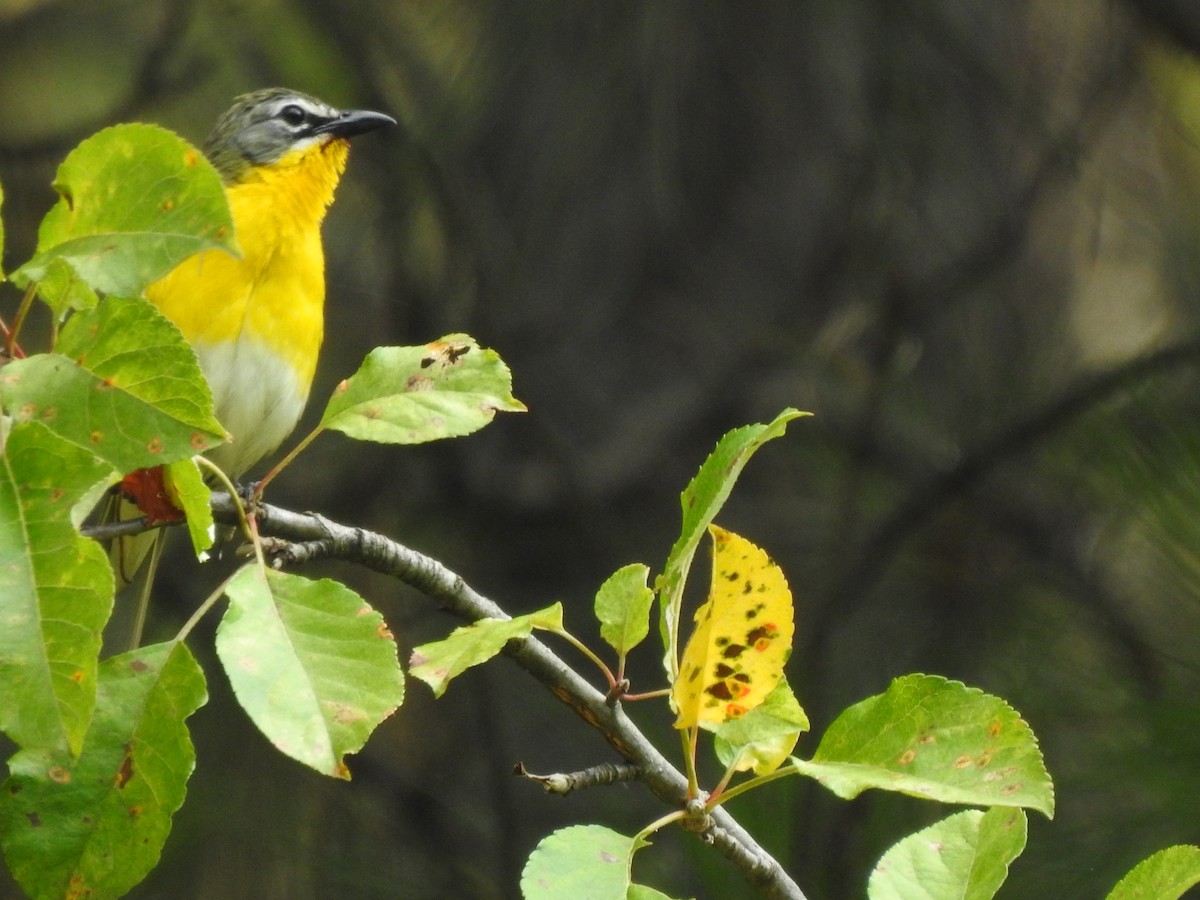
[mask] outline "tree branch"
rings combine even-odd
[[[442,563],[374,532],[338,524],[316,514],[302,514],[265,504],[256,509],[260,533],[278,539],[271,546],[273,558],[280,562],[302,562],[321,557],[351,561],[397,579],[439,602],[456,615],[471,622],[483,618],[511,618],[500,606],[477,592]],[[618,704],[610,706],[604,696],[535,637],[511,640],[504,652],[597,730],[624,759],[638,767],[640,780],[663,802],[681,809],[687,800],[687,780],[626,716]],[[713,826],[702,836],[744,872],[744,877],[769,897],[805,900],[805,895],[775,859],[756,842],[723,807],[712,811]],[[213,516],[224,524],[236,524],[238,511],[228,494],[214,493],[212,499]]]
[[[629,763],[602,763],[580,771],[565,773],[536,774],[526,769],[523,763],[517,762],[512,774],[540,783],[547,792],[562,795],[592,786],[607,785],[640,778],[640,769]]]

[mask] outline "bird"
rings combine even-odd
[[[386,113],[356,109],[340,110],[300,91],[275,87],[240,95],[216,122],[201,150],[222,178],[240,257],[216,248],[196,253],[146,289],[146,297],[179,328],[194,350],[212,393],[215,415],[232,439],[205,454],[232,479],[237,479],[280,446],[299,422],[311,389],[324,330],[325,276],[321,226],[347,162],[350,138],[398,123]]]
[[[298,424],[310,393],[324,332],[325,270],[321,227],[347,162],[350,138],[397,123],[391,115],[369,110],[336,108],[304,92],[276,86],[243,94],[217,120],[201,149],[220,177],[231,214],[239,256],[217,248],[196,252],[145,289],[145,297],[179,328],[195,353],[212,394],[214,415],[231,437],[205,454],[233,481],[278,448]],[[142,578],[147,588],[163,546],[161,531],[115,542],[109,552],[120,585]],[[110,503],[106,519],[125,518],[135,505],[145,512],[145,496]],[[162,486],[161,472],[150,483]],[[122,485],[137,484],[133,474]]]

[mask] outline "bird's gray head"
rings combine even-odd
[[[205,154],[227,182],[235,182],[250,167],[273,164],[291,152],[339,138],[346,139],[382,126],[397,124],[393,118],[382,113],[365,110],[339,110],[313,97],[297,91],[281,88],[268,88],[240,96],[218,120],[204,145]]]

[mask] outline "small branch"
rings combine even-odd
[[[594,786],[609,785],[639,779],[640,772],[637,766],[629,763],[602,763],[577,772],[540,775],[528,771],[522,763],[517,763],[514,769],[514,774],[541,783],[547,792],[562,795],[581,789]]]
[[[142,516],[134,518],[85,525],[80,528],[80,534],[84,537],[92,538],[102,542],[139,534],[156,529],[174,526],[183,524],[183,520],[157,523],[153,525],[148,524],[147,517]]]
[[[299,565],[322,558],[336,557],[334,543],[329,540],[316,540],[295,543],[273,537],[267,536],[262,538],[264,548],[276,568],[281,568],[284,564]]]
[[[319,516],[298,513],[265,504],[256,513],[261,534],[302,544],[305,559],[315,559],[314,542],[320,545],[320,556],[355,562],[399,580],[438,601],[455,614],[470,622],[483,618],[511,618],[497,604],[475,591],[459,576],[438,561],[376,533],[331,522]],[[626,716],[619,705],[609,706],[606,697],[534,637],[511,640],[503,651],[599,732],[624,759],[638,768],[641,780],[663,803],[682,809],[688,798],[688,781]],[[744,877],[768,897],[783,900],[805,900],[805,895],[778,862],[724,809],[713,809],[711,826],[702,837],[742,870]],[[236,522],[236,511],[228,494],[213,493],[214,516],[224,524]]]

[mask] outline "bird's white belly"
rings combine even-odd
[[[303,411],[309,388],[301,383],[287,362],[254,337],[244,335],[236,341],[193,345],[202,369],[212,388],[215,416],[232,436],[233,440],[208,452],[207,456],[233,478],[239,477],[258,461],[278,448],[294,429]]]

